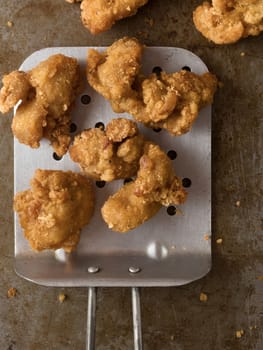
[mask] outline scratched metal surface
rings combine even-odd
[[[62,0],[38,0],[8,1],[0,0],[0,75],[18,67],[28,55],[40,48],[51,46],[105,46],[123,35],[135,35],[149,46],[174,46],[189,49],[202,58],[210,70],[217,74],[224,84],[217,94],[213,108],[213,162],[212,166],[213,184],[213,242],[213,269],[205,278],[185,286],[170,288],[142,288],[142,312],[145,349],[223,350],[261,350],[263,346],[263,282],[260,278],[263,274],[262,168],[263,60],[263,36],[248,38],[230,46],[217,46],[206,41],[193,27],[191,11],[202,1],[182,1],[154,0],[139,11],[137,16],[123,21],[107,33],[92,37],[80,24],[78,5],[71,5]],[[0,160],[0,235],[0,350],[85,349],[87,292],[85,288],[54,288],[37,286],[18,277],[14,271],[14,245],[12,204],[13,190],[13,140],[10,130],[11,114],[0,118],[1,147]],[[98,297],[97,324],[97,349],[132,349],[132,343],[130,290],[125,288],[101,288]],[[18,292],[15,298],[6,298],[7,290],[11,287],[17,288]],[[61,305],[56,296],[63,291],[69,297]],[[206,303],[199,302],[199,296],[202,291],[209,297]],[[242,329],[244,334],[240,339],[236,339],[235,332]],[[223,238],[222,244],[215,243],[218,238]],[[7,26],[8,21],[14,22],[12,27]],[[235,205],[240,200],[240,206]]]

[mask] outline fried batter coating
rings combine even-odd
[[[55,54],[44,61],[28,72],[23,72],[15,71],[3,77],[3,86],[0,92],[0,108],[1,112],[5,113],[15,106],[18,101],[22,100],[18,107],[12,122],[12,131],[19,141],[33,148],[39,148],[41,138],[47,138],[50,142],[56,153],[60,156],[64,155],[67,151],[70,141],[70,130],[71,118],[69,112],[80,89],[80,75],[78,63],[75,58],[68,57],[61,54]]]
[[[240,38],[245,38],[251,35],[255,36],[259,34],[263,31],[263,0],[212,0],[212,4],[206,1],[195,10],[193,14],[193,20],[196,27],[206,38],[217,44],[229,44],[237,42]]]
[[[172,167],[172,163],[165,153],[161,150],[159,146],[150,142],[146,142],[144,148],[144,153],[140,159],[140,166],[136,180],[125,185],[105,202],[101,210],[103,218],[110,229],[119,232],[126,232],[139,226],[156,214],[162,205],[167,206],[172,204],[177,205],[183,203],[186,198],[186,193],[182,186],[180,179],[175,174]]]
[[[107,125],[105,132],[99,128],[96,128],[85,130],[75,137],[73,145],[70,147],[69,152],[71,159],[79,164],[84,173],[97,180],[110,181],[117,179],[130,177],[136,174],[138,169],[139,161],[143,151],[144,138],[139,133],[135,122],[122,118],[114,119]]]
[[[93,214],[94,208],[94,192],[91,182],[85,177],[79,174],[68,171],[45,170],[37,169],[31,183],[31,189],[17,193],[14,199],[14,209],[18,213],[20,224],[24,231],[24,235],[28,240],[32,249],[39,251],[47,249],[54,249],[63,248],[68,252],[74,250],[79,242],[81,229],[89,222]]]
[[[14,71],[9,74],[4,76],[2,82],[3,82],[3,86],[0,92],[0,113],[8,113],[17,103],[20,99],[25,100],[29,92],[32,88],[27,76],[25,72],[18,71]]]
[[[90,84],[93,88],[107,99],[111,101],[117,101],[120,99],[136,94],[132,87],[133,84],[140,70],[143,47],[136,38],[131,38],[125,37],[118,40],[111,45],[106,51],[101,53],[91,48],[88,53],[87,64],[87,78]]]
[[[113,110],[117,113],[121,113],[126,112],[130,114],[138,121],[143,123],[149,127],[166,129],[173,135],[180,135],[189,131],[193,123],[197,117],[200,109],[212,103],[214,94],[217,87],[217,79],[212,73],[207,73],[200,75],[183,70],[178,72],[169,74],[162,71],[159,75],[154,73],[147,77],[140,74],[140,68],[143,49],[142,45],[135,39],[129,38],[124,38],[117,41],[102,54],[94,50],[89,52],[87,60],[87,78],[90,85],[98,92],[110,101]],[[128,48],[135,47],[131,50]]]
[[[116,193],[107,200],[103,206],[101,210],[104,221],[107,223],[108,227],[114,231],[124,233],[137,227],[145,222],[155,215],[159,210],[161,208],[161,204],[157,202],[149,202],[144,200],[144,197],[140,197],[136,196],[134,192],[135,188],[134,183],[130,182],[125,185]]]
[[[124,18],[132,16],[137,13],[138,8],[146,4],[149,0],[83,0],[80,7],[81,9],[81,16],[83,24],[93,34],[97,34],[109,30],[115,22]]]

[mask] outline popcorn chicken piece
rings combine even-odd
[[[131,120],[120,118],[112,120],[107,126],[105,131],[98,128],[96,128],[85,130],[75,137],[73,145],[70,147],[69,152],[71,159],[79,164],[84,173],[97,180],[110,181],[117,179],[130,177],[136,174],[139,164],[139,160],[143,151],[144,139],[139,133],[136,123]]]
[[[217,88],[217,79],[212,73],[207,73],[200,75],[190,72],[184,70],[170,74],[163,72],[159,74],[152,74],[148,77],[143,76],[140,72],[140,70],[143,47],[136,39],[126,37],[117,41],[102,54],[94,50],[89,51],[87,62],[87,78],[90,85],[98,92],[110,101],[113,110],[117,113],[127,112],[133,116],[135,120],[143,123],[147,126],[153,128],[162,128],[166,129],[173,135],[180,135],[189,131],[197,117],[200,109],[212,103],[214,94]]]
[[[139,226],[152,217],[158,212],[162,205],[167,206],[171,204],[182,204],[186,198],[186,193],[182,186],[180,179],[174,173],[170,159],[167,156],[159,147],[151,142],[146,142],[144,148],[144,152],[140,160],[140,167],[136,179],[132,182],[126,184],[105,202],[101,210],[103,218],[110,229],[119,232],[126,232]]]
[[[53,249],[64,248],[65,251],[69,252],[75,249],[80,239],[80,232],[83,227],[88,224],[93,214],[95,198],[93,188],[90,181],[82,175],[69,171],[45,170],[37,169],[31,183],[31,189],[16,194],[14,200],[14,209],[18,214],[21,227],[32,248],[37,251],[41,251],[47,249]]]
[[[97,34],[109,30],[115,22],[124,18],[132,16],[136,14],[138,9],[139,8],[144,5],[149,1],[147,0],[87,0],[83,0],[80,7],[81,9],[81,15],[82,21],[85,27],[89,29],[92,34]]]
[[[193,20],[196,27],[206,38],[217,44],[230,44],[236,42],[242,38],[245,38],[251,35],[254,36],[260,34],[263,30],[263,0],[212,0],[212,4],[206,1],[193,12]]]
[[[78,63],[75,58],[68,57],[61,54],[56,54],[41,62],[34,68],[28,72],[23,72],[15,71],[3,77],[3,86],[0,92],[0,108],[1,112],[6,113],[21,100],[12,122],[12,131],[19,141],[33,148],[39,148],[41,138],[47,138],[51,144],[58,156],[64,155],[67,151],[70,141],[70,130],[71,118],[69,113],[77,94],[80,90],[80,75]]]

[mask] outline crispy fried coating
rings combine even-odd
[[[167,206],[172,204],[177,205],[183,203],[186,198],[186,193],[182,186],[180,179],[175,174],[170,160],[165,153],[161,150],[159,146],[150,142],[146,142],[144,146],[144,152],[140,160],[140,166],[136,180],[125,185],[105,202],[101,210],[103,219],[107,224],[110,229],[119,232],[126,232],[139,226],[156,214],[162,205]]]
[[[143,123],[149,127],[166,129],[173,135],[180,135],[189,131],[198,115],[200,109],[212,103],[214,94],[217,88],[217,79],[212,73],[207,73],[200,75],[183,70],[178,72],[169,74],[162,71],[159,75],[153,73],[147,78],[140,73],[141,59],[143,51],[143,47],[136,39],[130,38],[124,38],[117,41],[102,54],[94,50],[89,52],[87,60],[87,77],[88,81],[92,87],[110,101],[113,110],[117,113],[121,113],[126,112],[130,114],[138,121]],[[129,47],[133,47],[132,51]]]
[[[9,74],[4,76],[2,82],[3,82],[3,86],[0,92],[0,113],[8,113],[17,103],[20,99],[25,100],[29,92],[32,88],[26,73],[21,71],[14,71]]]
[[[237,42],[239,39],[260,34],[263,30],[263,0],[213,0],[212,3],[206,1],[193,12],[193,20],[196,27],[206,38],[217,44],[229,44]]]
[[[79,174],[68,171],[45,170],[37,169],[31,183],[31,189],[17,193],[14,199],[14,209],[18,213],[20,224],[24,231],[24,235],[28,240],[32,249],[39,251],[47,249],[54,249],[63,248],[69,252],[75,249],[80,239],[80,231],[90,220],[93,214],[94,208],[94,192],[91,182],[85,177]]]
[[[105,131],[99,128],[94,128],[85,130],[75,137],[73,145],[70,147],[69,152],[71,159],[79,164],[84,173],[97,180],[110,181],[117,179],[130,177],[136,174],[138,169],[139,161],[143,151],[144,138],[139,133],[136,123],[131,120],[121,118],[113,119],[107,126]]]
[[[136,93],[132,90],[132,86],[140,70],[143,47],[136,38],[131,38],[125,37],[118,40],[111,45],[106,51],[101,53],[91,48],[88,53],[87,64],[87,78],[90,84],[93,88],[107,99],[111,101],[117,101],[122,98],[131,96]]]
[[[125,185],[116,193],[107,200],[103,206],[101,210],[104,221],[105,221],[110,229],[117,232],[124,233],[137,227],[154,216],[158,212],[161,207],[161,204],[157,202],[149,202],[144,200],[144,197],[140,197],[136,196],[134,192],[135,188],[134,183],[130,182]]]
[[[172,204],[176,205],[184,202],[186,198],[186,193],[182,186],[181,181],[175,174],[171,161],[167,155],[161,150],[159,146],[150,142],[146,142],[143,155],[140,159],[140,165],[134,185],[135,185],[134,192],[138,197],[144,197],[144,200],[152,202],[158,202],[164,206],[168,206]]]
[[[78,63],[75,58],[68,57],[61,54],[55,54],[44,61],[28,72],[23,72],[15,71],[3,77],[3,86],[0,92],[0,110],[4,113],[8,112],[18,101],[22,100],[18,107],[12,122],[12,129],[14,136],[16,136],[20,142],[28,145],[33,148],[39,148],[41,138],[47,138],[50,142],[56,153],[60,156],[64,155],[67,151],[70,141],[70,126],[71,122],[70,109],[74,102],[76,96],[80,89],[80,75]]]
[[[147,0],[83,0],[80,7],[81,9],[81,15],[82,21],[85,27],[89,29],[92,34],[97,34],[109,30],[115,22],[124,18],[132,16],[136,14],[138,9],[139,8],[144,5],[149,1]]]

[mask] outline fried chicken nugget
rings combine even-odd
[[[102,54],[94,50],[89,51],[87,62],[87,78],[90,85],[98,92],[110,101],[113,110],[117,113],[121,113],[126,112],[132,115],[136,120],[145,124],[146,126],[156,128],[160,127],[166,129],[173,135],[180,135],[189,131],[193,123],[197,117],[200,109],[212,103],[214,94],[217,88],[217,79],[212,73],[207,73],[200,75],[183,70],[178,72],[169,74],[162,71],[159,75],[153,73],[147,78],[140,73],[141,59],[143,51],[143,46],[135,39],[126,37],[117,41]]]
[[[161,150],[159,146],[150,142],[146,142],[144,148],[144,153],[140,159],[140,166],[136,180],[125,185],[105,202],[101,210],[103,219],[107,224],[110,229],[119,232],[126,232],[139,226],[156,214],[162,205],[167,206],[172,204],[176,205],[184,203],[186,197],[186,193],[182,186],[181,181],[175,174],[172,167],[172,163],[165,153]]]
[[[149,1],[147,0],[87,0],[83,0],[80,7],[81,9],[81,16],[83,24],[93,34],[97,34],[109,30],[115,22],[124,18],[132,16],[136,14],[138,9],[139,8],[144,5]],[[72,0],[69,2],[77,2]]]
[[[151,202],[145,201],[144,197],[139,197],[134,194],[135,187],[133,182],[130,182],[125,185],[116,193],[107,200],[103,206],[101,210],[104,221],[105,221],[110,229],[117,232],[124,233],[137,227],[154,216],[158,212],[161,207],[161,204],[157,202]]]
[[[105,131],[99,128],[94,128],[85,130],[75,137],[73,145],[70,147],[69,152],[71,159],[79,164],[84,173],[97,180],[110,181],[117,179],[130,177],[136,174],[138,169],[139,161],[143,151],[144,138],[139,133],[136,123],[131,120],[120,118],[112,120],[107,126]]]
[[[140,70],[143,47],[136,38],[131,38],[125,37],[118,40],[111,45],[106,51],[101,53],[93,49],[89,49],[87,61],[87,78],[90,85],[98,92],[112,103],[115,101],[132,96],[136,97],[136,93],[132,87],[135,80]]]
[[[251,35],[255,36],[259,34],[263,31],[263,0],[213,0],[212,4],[206,1],[193,12],[193,20],[196,27],[206,38],[217,44],[229,44],[237,42],[239,39],[247,37]]]
[[[79,174],[68,171],[45,170],[37,169],[31,183],[31,189],[17,193],[14,199],[14,208],[18,214],[21,226],[23,228],[25,236],[28,240],[32,249],[39,251],[47,249],[53,249],[64,248],[68,253],[77,247],[80,237],[80,232],[83,227],[88,224],[93,214],[94,208],[94,192],[91,182],[85,177]]]
[[[41,138],[47,138],[50,142],[56,153],[60,156],[64,155],[67,151],[70,141],[70,126],[71,122],[70,109],[74,102],[77,93],[80,92],[80,75],[78,63],[75,58],[68,57],[61,54],[55,54],[44,61],[28,72],[15,71],[3,77],[3,86],[0,92],[0,111],[6,113],[15,106],[18,101],[22,100],[18,107],[12,122],[12,131],[19,141],[33,148],[39,148]]]

